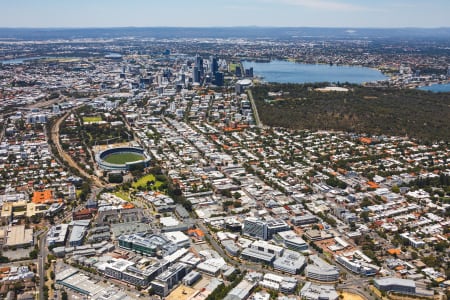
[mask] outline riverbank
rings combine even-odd
[[[450,92],[450,79],[448,79],[446,80],[437,82],[433,81],[434,82],[429,82],[425,84],[415,85],[417,86],[413,87],[423,91],[440,92]]]
[[[440,92],[450,92],[450,86],[447,88],[439,88],[439,86],[450,84],[450,78],[443,80],[430,79],[432,76],[427,76],[419,77],[420,83],[416,80],[410,83],[409,82],[411,75],[407,74],[403,75],[398,74],[392,69],[388,69],[384,66],[373,67],[362,64],[342,64],[318,62],[313,64],[296,59],[291,59],[286,59],[265,60],[261,59],[245,59],[240,62],[247,69],[253,66],[255,77],[261,82],[292,83],[310,83],[319,82],[342,83],[346,82],[370,86],[380,86],[404,88],[416,88],[427,91]],[[436,90],[433,88],[425,88],[437,85]]]

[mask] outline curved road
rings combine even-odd
[[[69,115],[72,111],[69,111],[56,121],[53,125],[51,129],[51,137],[61,158],[68,163],[68,165],[72,167],[77,169],[83,177],[88,178],[92,180],[93,185],[100,188],[104,187],[104,184],[100,181],[98,177],[89,174],[76,163],[71,156],[68,155],[62,148],[59,138],[59,133],[60,127],[62,123]]]

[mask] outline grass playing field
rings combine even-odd
[[[114,164],[124,164],[129,162],[133,162],[145,159],[142,155],[134,153],[113,153],[115,154],[111,154],[104,158],[104,161]]]
[[[238,65],[239,64],[231,63],[229,65],[229,71],[233,73],[234,72],[236,71],[236,68]]]
[[[85,116],[87,117],[83,117],[83,123],[89,123],[100,122],[102,121],[102,117],[100,116]]]

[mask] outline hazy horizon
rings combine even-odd
[[[239,0],[220,1],[216,0],[199,0],[191,1],[173,0],[161,1],[131,0],[126,2],[117,0],[86,0],[70,1],[48,0],[15,0],[2,4],[3,13],[0,22],[0,28],[79,28],[166,27],[208,28],[213,27],[310,27],[343,28],[450,28],[450,19],[447,14],[450,9],[450,0],[433,0],[426,2],[415,0],[398,0],[394,1],[384,0],[373,1],[367,0],[248,0],[243,3]]]
[[[397,29],[412,29],[410,30],[419,29],[427,30],[444,29],[450,29],[450,25],[448,26],[432,27],[421,27],[417,26],[403,27],[359,27],[343,26],[339,27],[323,26],[262,26],[255,25],[215,26],[166,26],[162,25],[160,26],[103,26],[81,27],[71,26],[49,27],[22,27],[4,26],[0,26],[0,29],[40,29],[44,30],[49,29],[49,30],[56,29],[54,30],[67,29],[124,29],[131,28],[129,29],[137,28],[135,29],[158,28],[182,28],[203,29],[218,28],[222,29],[245,28],[251,29],[252,28],[266,28],[281,29],[285,28],[312,29],[320,28],[327,29],[343,29],[347,30],[356,29],[378,29],[382,30]]]

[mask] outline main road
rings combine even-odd
[[[45,300],[44,294],[45,276],[45,262],[47,255],[47,250],[46,239],[48,230],[42,232],[39,238],[39,245],[38,263],[39,285],[39,299],[41,300]]]
[[[252,92],[249,88],[247,91],[253,112],[254,118],[255,118],[255,122],[258,127],[262,127],[263,125],[260,120],[259,114],[257,108]]]
[[[47,228],[36,233],[36,237],[38,237],[38,245],[39,249],[38,260],[39,287],[39,300],[45,300],[43,290],[45,283],[45,264],[48,252],[47,241],[46,242],[48,230]],[[67,221],[71,218],[72,215],[70,211],[65,214],[63,218],[59,219],[55,224],[55,226]]]

